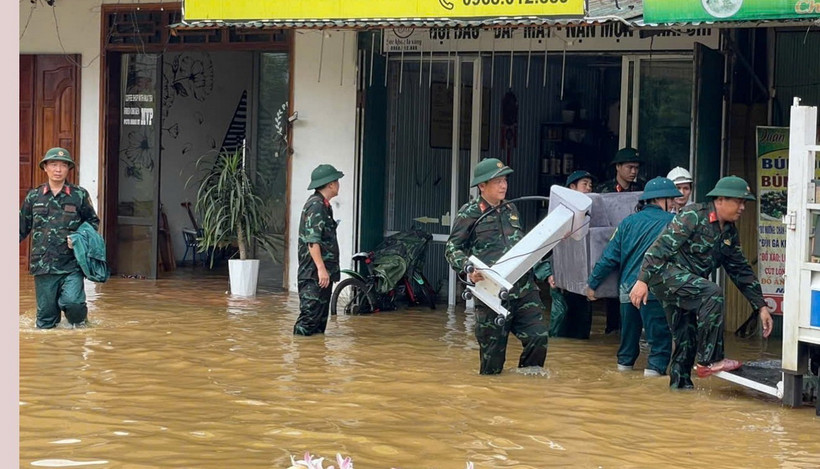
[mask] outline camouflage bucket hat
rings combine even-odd
[[[640,201],[643,201],[662,198],[673,198],[682,197],[682,193],[677,188],[675,184],[672,180],[665,177],[657,177],[647,182],[643,192],[639,198]]]
[[[714,198],[719,197],[723,197],[738,198],[753,201],[757,199],[751,192],[748,184],[742,178],[735,176],[728,176],[720,179],[716,184],[713,190],[706,194],[706,197]]]
[[[485,182],[497,177],[503,176],[514,172],[511,168],[505,165],[498,158],[489,158],[483,160],[476,165],[473,174],[473,178],[470,187],[474,187],[483,182]]]
[[[70,169],[74,168],[75,164],[69,153],[65,148],[55,147],[48,150],[43,158],[39,164],[40,169],[44,169],[45,164],[49,161],[62,161],[68,163]]]
[[[592,174],[587,171],[581,170],[577,170],[570,174],[566,182],[566,187],[568,187],[572,184],[582,179],[587,178],[591,179],[594,183],[595,178]]]
[[[307,189],[315,189],[329,183],[339,179],[345,175],[330,164],[321,164],[314,169],[311,174],[311,181]]]
[[[626,147],[619,150],[618,151],[610,164],[617,164],[622,163],[635,162],[640,163],[641,159],[639,158],[637,150],[630,147]]]

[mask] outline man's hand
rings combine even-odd
[[[597,299],[595,295],[595,290],[593,290],[589,287],[587,285],[586,291],[586,295],[589,301],[596,301]]]
[[[648,300],[648,288],[646,283],[640,280],[638,280],[633,287],[630,293],[630,301],[632,305],[639,309],[641,306],[646,304]]]
[[[73,249],[73,242],[70,236],[67,236],[67,244],[69,248],[69,249]]]
[[[773,320],[770,313],[768,307],[764,306],[759,309],[760,321],[762,326],[763,332],[763,337],[766,338],[771,334],[773,327]]]
[[[480,271],[476,270],[475,269],[472,273],[468,274],[468,277],[473,284],[477,283],[482,280],[484,279],[484,278]]]
[[[330,283],[330,278],[326,268],[324,265],[317,267],[319,281],[318,281],[320,288],[327,288]]]
[[[554,275],[550,275],[547,279],[547,283],[549,284],[550,288],[556,288],[555,279],[554,280]]]

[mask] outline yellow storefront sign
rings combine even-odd
[[[474,18],[516,16],[583,17],[585,4],[583,0],[316,0],[184,0],[184,20],[224,20],[228,21],[251,20],[321,20],[344,19],[396,19],[419,18]]]

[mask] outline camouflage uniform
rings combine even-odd
[[[83,222],[87,222],[96,230],[99,225],[99,219],[90,200],[88,191],[81,187],[66,182],[55,196],[47,183],[29,191],[24,199],[19,215],[19,225],[20,243],[31,233],[30,272],[34,276],[37,304],[36,327],[46,329],[55,327],[61,320],[61,311],[65,313],[66,318],[70,324],[82,324],[87,318],[87,309],[82,272],[73,252],[67,245],[67,236],[76,231]]]
[[[757,311],[765,305],[760,284],[741,250],[737,229],[733,223],[725,223],[722,231],[712,202],[689,205],[681,210],[646,253],[638,279],[644,282],[662,303],[671,327],[675,346],[671,359],[670,374],[670,386],[674,388],[693,388],[690,376],[695,362],[706,365],[724,359],[723,340],[724,322],[722,289],[707,278],[721,265],[733,282]]]
[[[592,311],[590,303],[585,296],[557,288],[548,288],[551,300],[550,309],[549,336],[580,339],[589,339],[592,325]],[[551,255],[533,269],[537,279],[543,281],[553,274],[552,265],[552,259]]]
[[[300,221],[298,245],[298,289],[300,300],[300,314],[294,326],[294,335],[311,335],[315,333],[324,333],[329,315],[329,306],[333,283],[340,280],[339,249],[336,234],[337,223],[334,219],[331,205],[320,192],[316,191],[308,199],[303,208]],[[309,252],[309,244],[319,244],[324,263],[330,278],[330,284],[325,288],[319,287],[318,270]]]
[[[647,361],[647,367],[664,375],[669,364],[672,346],[672,339],[668,324],[661,305],[657,299],[651,294],[646,304],[639,309],[635,308],[630,302],[629,293],[637,280],[644,254],[674,217],[659,206],[650,204],[645,206],[642,210],[627,217],[620,223],[595,266],[587,282],[590,289],[596,290],[613,270],[620,269],[619,280],[619,293],[621,320],[621,336],[617,359],[619,365],[633,366],[640,352],[641,329],[645,329],[650,351]]]
[[[480,374],[497,374],[502,372],[505,360],[508,335],[511,331],[522,343],[523,349],[518,363],[518,367],[543,366],[546,358],[548,334],[543,315],[544,308],[533,274],[530,272],[516,282],[507,299],[503,304],[511,313],[502,326],[494,324],[495,312],[485,307],[477,308],[475,334],[480,347]],[[455,219],[445,250],[446,259],[453,269],[461,274],[470,255],[474,255],[488,265],[492,265],[517,242],[525,236],[515,205],[502,203],[496,210],[482,198],[478,197],[462,206]],[[488,209],[496,212],[486,216],[476,225],[477,219]]]

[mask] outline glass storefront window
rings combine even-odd
[[[121,103],[119,121],[120,129],[118,202],[117,206],[118,224],[117,234],[118,238],[117,248],[118,270],[125,273],[155,277],[157,206],[160,144],[159,135],[160,116],[158,112],[160,99],[158,74],[159,56],[154,54],[124,54],[122,60]]]
[[[257,159],[256,170],[260,189],[272,212],[272,233],[275,238],[276,258],[279,263],[285,258],[286,214],[287,162],[289,157],[288,132],[289,59],[287,53],[261,53],[259,61],[259,84],[258,117],[256,137]]]
[[[640,76],[638,149],[644,162],[641,172],[646,180],[659,176],[665,176],[670,169],[679,166],[690,169],[690,149],[693,76],[693,64],[691,60],[644,60],[640,67]]]

